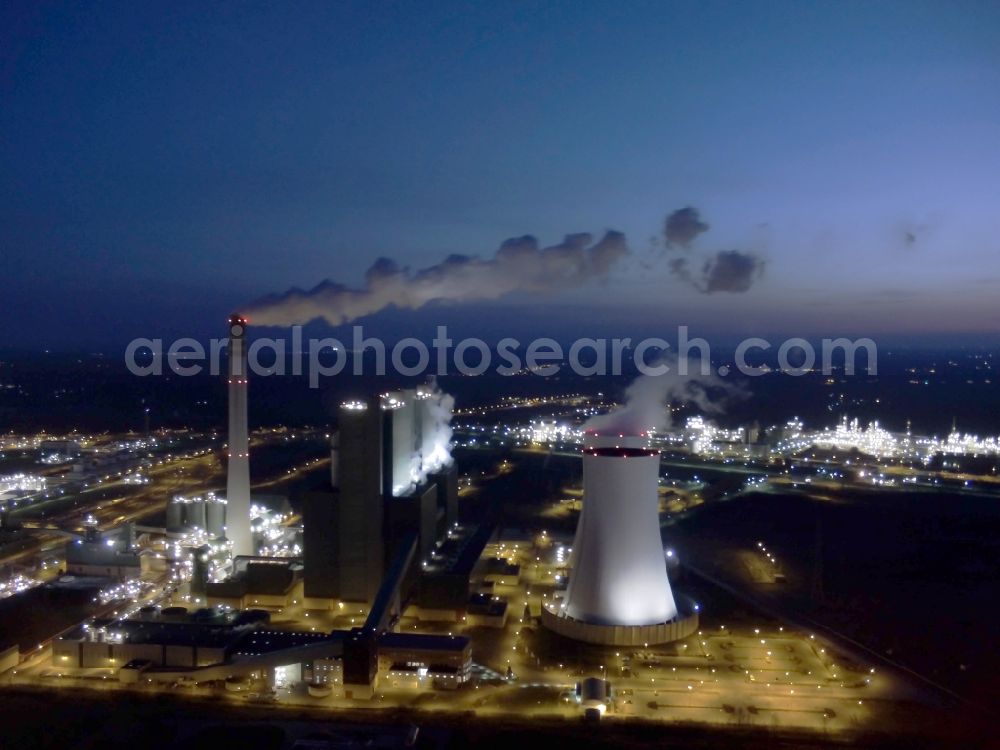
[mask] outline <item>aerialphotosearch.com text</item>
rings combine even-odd
[[[405,377],[454,374],[480,376],[492,368],[500,375],[532,374],[542,377],[553,376],[565,367],[578,376],[621,375],[629,362],[641,375],[662,375],[676,368],[678,375],[727,376],[734,371],[753,378],[774,370],[747,360],[761,361],[761,355],[776,354],[779,371],[795,377],[817,370],[829,375],[836,366],[845,374],[877,375],[877,346],[871,338],[823,338],[818,347],[804,338],[795,337],[776,342],[757,337],[746,338],[733,349],[731,363],[713,367],[710,344],[705,338],[689,336],[688,326],[679,326],[674,343],[662,338],[578,338],[567,347],[552,338],[538,338],[525,342],[507,336],[492,346],[473,336],[456,341],[448,336],[447,326],[439,326],[431,344],[410,336],[387,346],[382,339],[364,336],[363,326],[355,325],[349,344],[332,337],[304,339],[301,326],[292,327],[289,339],[262,337],[252,340],[247,349],[248,372],[259,377],[307,374],[311,388],[319,387],[321,380],[348,372],[354,375],[385,375],[391,371]],[[209,340],[208,347],[195,338],[180,338],[165,344],[163,339],[137,338],[125,350],[125,365],[134,376],[161,376],[166,368],[177,376],[196,376],[208,368],[211,375],[221,375],[223,354],[229,345],[226,338]]]

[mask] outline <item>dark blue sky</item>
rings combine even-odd
[[[6,3],[0,16],[0,255],[5,283],[0,305],[0,345],[115,345],[137,335],[214,332],[229,311],[259,296],[331,278],[354,286],[378,255],[419,269],[454,253],[490,256],[507,237],[530,233],[549,245],[570,232],[621,230],[635,255],[645,257],[668,212],[691,204],[711,226],[691,250],[697,255],[730,248],[753,253],[767,265],[747,292],[704,294],[672,277],[663,263],[625,263],[608,280],[549,297],[489,304],[483,326],[494,330],[520,304],[532,305],[530,320],[570,329],[584,308],[605,319],[686,323],[709,330],[888,333],[1000,330],[1000,5],[993,2],[767,3],[348,3],[280,4],[127,3],[86,4]],[[440,317],[468,320],[467,313],[448,308]]]

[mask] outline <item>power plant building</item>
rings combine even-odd
[[[346,401],[339,410],[339,430],[331,441],[331,486],[303,494],[304,544],[304,596],[308,599],[333,598],[357,602],[371,602],[390,563],[415,532],[417,541],[416,556],[426,562],[457,520],[457,471],[446,449],[451,430],[441,427],[450,417],[430,391],[410,388],[362,401]],[[412,576],[406,577],[409,591]]]
[[[339,554],[340,597],[349,601],[371,602],[379,588],[385,568],[385,549],[383,535],[385,473],[386,469],[382,446],[385,423],[378,399],[372,399],[367,403],[356,402],[345,404],[340,410],[340,451],[337,460],[339,467],[339,524],[332,531],[338,535]]]

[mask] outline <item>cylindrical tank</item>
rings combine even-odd
[[[225,519],[226,505],[224,500],[217,499],[210,499],[205,502],[205,519],[206,523],[205,528],[210,535],[217,537],[223,537],[225,529]]]
[[[658,451],[635,446],[643,437],[619,438],[619,447],[585,447],[583,460],[584,498],[570,562],[572,568],[564,602],[566,616],[590,623],[608,625],[651,625],[666,622],[677,616],[677,610],[668,580],[658,516],[658,481],[660,461]]]
[[[183,527],[184,523],[183,517],[184,504],[175,499],[167,504],[166,513],[166,527],[168,531],[178,531]]]
[[[206,524],[205,501],[201,498],[194,498],[184,504],[184,525],[191,528],[195,528],[206,529]]]

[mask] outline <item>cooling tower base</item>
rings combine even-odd
[[[574,619],[556,610],[559,604],[543,606],[541,610],[541,620],[544,627],[560,635],[574,640],[598,645],[613,646],[644,646],[662,644],[683,639],[696,632],[699,626],[699,615],[695,605],[678,598],[678,604],[681,610],[677,618],[667,622],[650,625],[637,626],[596,624]]]

